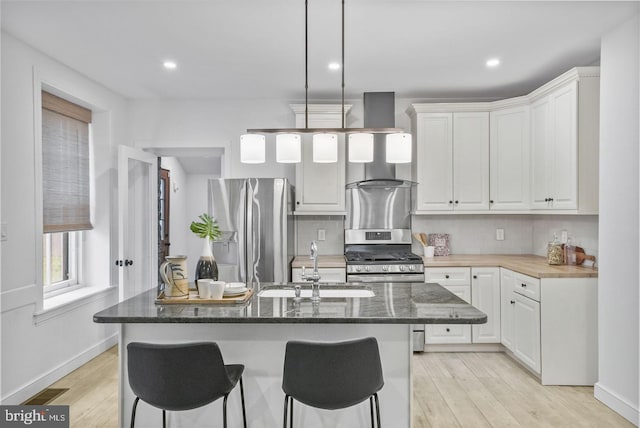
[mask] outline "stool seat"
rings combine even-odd
[[[380,428],[379,406],[377,392],[381,390],[384,383],[378,345],[374,337],[340,342],[319,342],[289,341],[286,346],[282,389],[285,393],[284,428],[287,426],[287,407],[290,406],[290,426],[293,427],[293,399],[312,407],[332,410],[350,407],[369,399],[371,408],[371,423],[374,428],[373,402],[374,398],[378,424]]]
[[[134,428],[137,403],[141,400],[163,411],[163,427],[166,427],[166,410],[177,411],[194,409],[208,404],[223,397],[223,426],[227,427],[226,404],[229,393],[240,383],[241,400],[244,426],[246,428],[246,419],[242,378],[244,366],[239,364],[225,365],[218,344],[210,342],[203,342],[180,344],[156,344],[133,342],[127,345],[128,371],[129,384],[136,397],[132,408],[131,427]]]

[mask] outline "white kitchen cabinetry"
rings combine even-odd
[[[500,282],[500,269],[495,267],[487,268],[471,268],[472,279],[471,286],[471,301],[472,305],[487,314],[487,323],[479,325],[472,325],[472,343],[500,343],[501,339],[501,321]]]
[[[525,105],[492,111],[490,117],[490,210],[529,210],[529,185],[530,181],[529,174],[530,155],[529,134],[529,107]]]
[[[425,282],[437,283],[443,286],[466,302],[471,303],[471,268],[427,268],[425,271]],[[467,344],[471,343],[471,326],[463,324],[425,324],[425,344]]]
[[[573,69],[530,94],[531,102],[531,208],[546,210],[570,210],[582,213],[598,213],[598,194],[599,88],[599,69],[595,67]]]
[[[431,112],[431,106],[414,104],[414,122],[413,126],[417,144],[417,159],[414,165],[415,174],[418,184],[416,190],[416,211],[449,211],[453,210],[466,211],[488,210],[489,204],[489,112],[466,111],[452,112]]]
[[[295,202],[295,215],[345,215],[345,163],[346,155],[344,138],[340,134],[338,146],[338,163],[313,163],[312,135],[304,134],[302,138],[302,161],[296,165]],[[326,105],[309,105],[308,128],[338,128],[342,126],[342,106],[338,104]],[[304,104],[300,105],[290,105],[296,115],[296,128],[305,128],[305,111]],[[345,114],[352,107],[348,104],[345,108]]]
[[[543,385],[593,385],[597,378],[598,369],[597,356],[597,278],[543,278],[539,279],[501,268],[501,306],[502,344],[520,361],[540,376]]]
[[[346,268],[318,268],[318,272],[320,276],[319,282],[324,283],[333,283],[337,282],[342,283],[346,282]],[[302,268],[292,268],[292,282],[304,282],[302,279]],[[313,270],[312,268],[306,268],[305,270],[307,275],[311,274]]]

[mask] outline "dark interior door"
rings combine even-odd
[[[170,230],[169,226],[170,206],[170,171],[165,169],[159,168],[158,181],[158,217],[159,221],[158,228],[158,267],[170,253]]]

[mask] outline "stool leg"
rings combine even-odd
[[[373,396],[370,396],[369,400],[370,404],[371,425],[372,428],[375,428],[374,419],[374,411]]]
[[[163,423],[163,428],[166,428],[166,411],[164,410],[162,411]]]
[[[243,428],[247,428],[246,419],[245,402],[244,398],[243,381],[241,376],[240,378],[240,382],[241,402],[242,406],[243,424]]]
[[[287,428],[287,424],[288,408],[288,404],[289,396],[285,394],[284,407],[283,428]]]
[[[226,428],[227,428],[227,402],[228,394],[224,396],[223,405],[223,427]]]
[[[381,424],[380,413],[378,397],[377,393],[374,394],[374,395],[376,407],[376,411],[378,424],[378,428],[381,428]]]
[[[293,428],[293,409],[294,401],[293,397],[290,397],[290,428]]]
[[[138,401],[140,400],[139,397],[136,397],[134,401],[132,411],[131,422],[130,427],[133,428],[134,428],[135,422],[135,418]]]

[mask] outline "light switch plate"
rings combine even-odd
[[[326,237],[326,230],[324,229],[318,229],[317,232],[317,237],[318,241],[325,241]]]
[[[504,234],[504,229],[496,229],[496,240],[501,241],[502,241],[505,239]]]
[[[5,222],[1,222],[0,225],[0,240],[2,241],[6,241],[8,238],[7,223]]]

